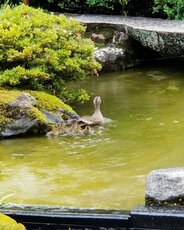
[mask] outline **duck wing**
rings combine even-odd
[[[82,117],[78,120],[78,124],[85,125],[91,125],[89,126],[94,125],[94,122],[90,120],[90,117],[85,116],[87,117]]]

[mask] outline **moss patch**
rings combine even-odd
[[[28,110],[28,116],[38,121],[43,123],[47,123],[47,119],[46,118],[39,110],[39,109],[33,106]]]
[[[16,90],[9,90],[1,88],[0,89],[0,96],[1,94],[0,99],[0,105],[7,104],[13,100],[17,97],[18,97],[19,94],[23,92]]]
[[[59,108],[62,108],[67,110],[71,112],[74,112],[72,108],[68,105],[63,102],[58,98],[57,97],[44,92],[30,91],[26,91],[29,93],[37,100],[37,102],[36,106],[38,109],[45,110],[49,111],[54,112]]]
[[[62,108],[67,110],[71,112],[74,112],[74,110],[68,105],[63,102],[58,98],[57,97],[44,92],[32,91],[28,90],[30,91],[26,91],[28,93],[35,97],[35,98],[37,102],[35,106],[36,107],[39,109],[46,110],[53,112],[57,110],[58,108]],[[1,94],[0,101],[0,106],[3,107],[6,105],[8,105],[8,103],[16,99],[21,93],[25,92],[25,91],[12,90],[9,90],[0,88],[0,96]]]
[[[5,113],[0,107],[0,132],[2,130],[7,123],[11,122],[11,119],[6,117]]]

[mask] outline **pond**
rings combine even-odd
[[[69,137],[60,137],[52,139],[45,137],[1,140],[0,145],[0,198],[7,196],[6,202],[12,202],[28,204],[41,204],[96,208],[131,209],[140,204],[144,204],[144,198],[146,177],[151,170],[162,168],[183,166],[184,160],[184,66],[179,63],[158,63],[132,69],[117,73],[104,74],[101,77],[82,82],[78,85],[88,89],[92,96],[91,102],[76,106],[76,111],[81,115],[91,114],[93,110],[92,99],[95,95],[99,95],[103,98],[102,109],[104,116],[113,120],[103,127],[96,127],[93,135]]]

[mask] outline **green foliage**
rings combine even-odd
[[[127,11],[126,8],[130,0],[119,0],[120,5],[121,3],[121,9],[122,7],[121,12],[123,15],[127,15]]]
[[[153,7],[154,12],[158,12],[160,13],[164,12],[170,20],[171,19],[184,19],[184,1],[182,0],[154,0],[154,9]]]
[[[42,5],[43,3],[43,7],[46,7],[47,9],[51,7],[52,8],[56,10],[72,11],[79,10],[79,11],[85,8],[86,6],[85,1],[83,0],[43,0],[41,4]]]
[[[1,9],[5,9],[8,5],[14,6],[19,4],[22,2],[19,0],[1,0],[0,3],[0,7]]]
[[[101,8],[105,10],[114,10],[114,7],[116,3],[117,5],[117,0],[87,0],[86,3],[88,6],[89,7],[96,7]]]
[[[44,8],[50,11],[68,12],[85,13],[92,13],[115,14],[120,14],[132,16],[138,16],[159,17],[173,19],[184,19],[184,4],[183,0],[41,0],[43,1],[30,0],[29,2],[31,6]],[[21,0],[1,0],[1,5],[6,7],[7,3],[13,5],[20,4]]]
[[[122,5],[122,13],[126,15],[133,16],[153,16],[152,13],[153,1],[155,0],[120,0],[120,1]]]
[[[144,16],[150,16],[150,15],[152,11],[152,4],[154,0],[47,0],[37,1],[31,0],[30,4],[37,7],[39,6],[44,8],[50,11],[58,11],[82,13],[92,13],[113,14],[121,14],[125,15]]]
[[[7,8],[1,12],[0,17],[0,85],[4,87],[10,87],[35,90],[44,90],[54,94],[60,98],[64,97],[63,91],[67,82],[85,78],[88,74],[94,74],[101,66],[94,60],[92,55],[94,47],[92,41],[83,37],[84,30],[86,29],[74,20],[61,16],[56,16],[52,14],[46,14],[40,9],[34,9],[23,4],[12,9]]]
[[[65,89],[63,92],[63,97],[67,99],[66,100],[69,104],[73,102],[74,101],[80,101],[82,103],[89,100],[90,97],[89,96],[87,92],[85,91],[87,90],[81,89],[76,92],[75,90],[74,90],[70,88],[71,89]]]
[[[39,7],[52,11],[63,12],[61,11],[68,12],[87,13],[105,13],[112,14],[116,12],[116,11],[120,12],[120,5],[118,0],[41,0],[43,1],[30,0],[29,2],[30,6]],[[8,2],[12,4],[18,3],[21,1],[19,0],[8,0]],[[127,1],[125,0],[120,0],[123,1]]]

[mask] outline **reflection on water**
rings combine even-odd
[[[0,198],[9,194],[14,194],[7,199],[8,202],[57,205],[83,207],[129,209],[144,203],[145,180],[148,173],[153,169],[183,166],[184,159],[184,68],[179,65],[160,65],[148,66],[113,74],[105,74],[98,78],[80,84],[89,90],[92,96],[99,95],[103,98],[102,111],[105,116],[111,118],[112,122],[102,127],[95,128],[95,134],[88,136],[62,137],[51,139],[44,137],[7,140],[1,140],[0,145]],[[93,110],[92,101],[76,107],[77,112],[81,115],[91,114]]]

